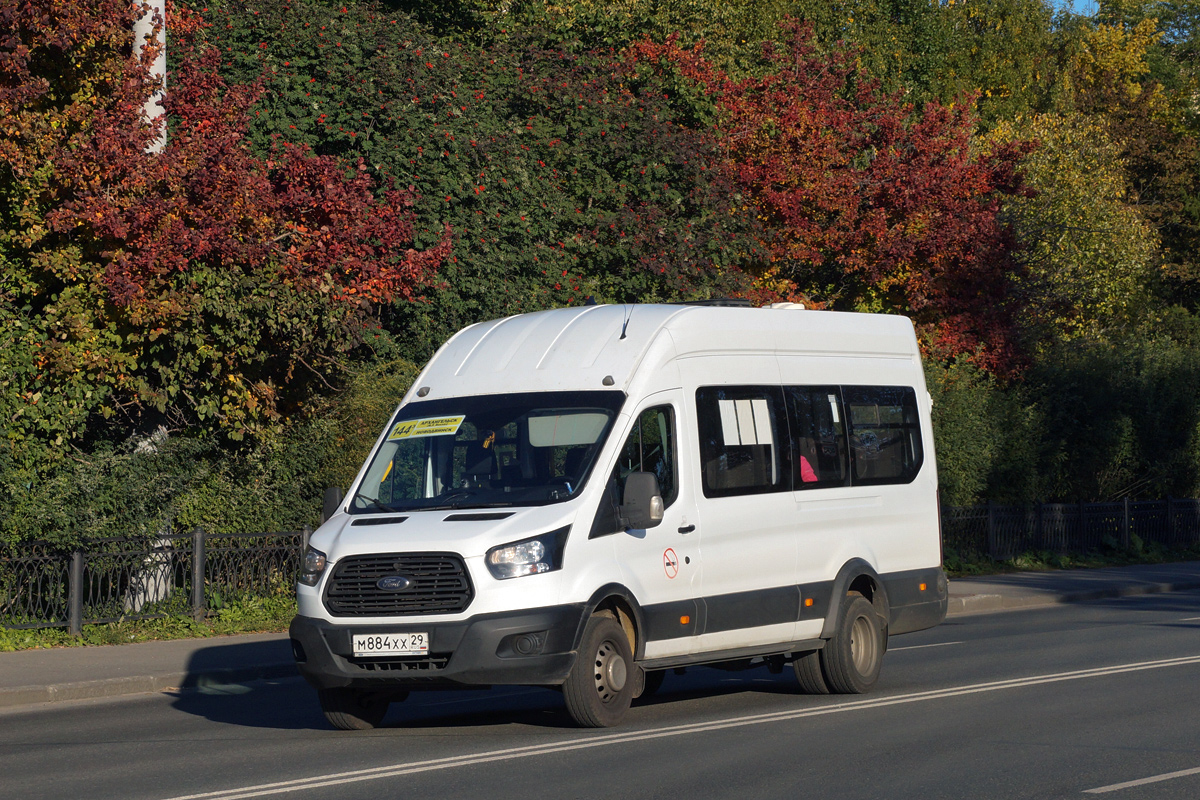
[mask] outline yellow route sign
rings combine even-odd
[[[456,416],[454,417],[442,417],[403,421],[396,424],[386,439],[390,441],[412,438],[456,434],[466,416]]]

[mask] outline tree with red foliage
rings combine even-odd
[[[0,10],[0,265],[0,351],[4,351],[0,404],[14,440],[47,437],[62,442],[82,435],[89,416],[156,407],[181,425],[222,429],[235,438],[263,429],[301,406],[317,386],[329,387],[331,365],[360,339],[370,304],[417,299],[451,249],[448,234],[422,253],[412,249],[412,194],[391,188],[379,191],[363,160],[351,165],[292,146],[277,146],[266,159],[253,154],[246,141],[248,110],[259,96],[259,86],[227,86],[220,76],[220,52],[191,42],[199,18],[172,8],[172,70],[165,102],[171,133],[162,153],[146,152],[158,129],[143,118],[142,107],[155,86],[146,69],[155,53],[130,56],[135,5],[127,0],[90,0],[78,3],[27,0]]]
[[[782,47],[767,43],[763,53],[769,68],[762,76],[734,80],[705,60],[700,47],[684,50],[673,39],[662,45],[644,41],[632,47],[633,58],[675,69],[709,94],[716,103],[727,168],[771,236],[765,243],[769,258],[752,266],[762,284],[827,308],[907,313],[931,331],[947,353],[978,351],[988,364],[998,366],[1013,356],[1011,312],[1004,301],[1012,269],[1010,233],[998,216],[1001,197],[1024,192],[1016,165],[1029,146],[1018,142],[978,153],[970,146],[974,122],[968,101],[949,107],[930,102],[919,112],[866,76],[850,50],[817,51],[809,27],[790,21],[781,26]]]
[[[265,91],[252,110],[251,141],[263,153],[275,137],[309,145],[322,155],[363,155],[374,168],[416,188],[416,241],[431,244],[447,222],[454,230],[454,255],[439,271],[445,286],[427,293],[428,304],[398,304],[382,322],[414,358],[429,353],[461,326],[483,319],[581,302],[589,295],[601,302],[634,302],[730,295],[750,283],[734,266],[752,245],[735,202],[732,181],[722,172],[710,125],[696,122],[708,100],[698,97],[699,110],[675,91],[676,77],[637,67],[612,48],[588,46],[546,28],[541,20],[508,19],[489,32],[486,47],[440,38],[411,18],[370,2],[332,6],[322,0],[245,0],[239,4],[208,7],[204,37],[223,51],[229,77],[247,84],[265,75]]]

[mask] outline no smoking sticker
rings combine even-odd
[[[668,579],[673,579],[678,575],[679,569],[679,563],[677,555],[673,549],[669,548],[663,552],[663,562],[665,573]]]

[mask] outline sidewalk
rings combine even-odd
[[[280,633],[142,643],[120,646],[76,647],[0,653],[0,708],[179,689],[185,690],[297,675],[287,635]],[[1142,594],[1200,589],[1200,561],[1183,563],[1050,572],[1027,572],[954,580],[950,584],[949,615],[956,615],[1025,608]]]
[[[297,675],[287,633],[277,633],[176,640],[107,646],[69,647],[0,653],[0,708],[50,702],[96,698],[229,684]]]
[[[1041,572],[1022,572],[951,580],[948,614],[955,615],[1044,606],[1135,595],[1200,589],[1200,562],[1175,563]]]

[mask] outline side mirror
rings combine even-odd
[[[322,522],[327,521],[337,512],[344,497],[343,490],[339,487],[327,487],[324,492],[323,497],[323,507]]]
[[[633,529],[644,529],[657,526],[664,517],[664,506],[656,476],[649,472],[633,472],[626,477],[621,514],[626,525]]]

